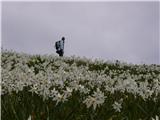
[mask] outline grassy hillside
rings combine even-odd
[[[2,120],[30,120],[28,119],[37,120],[157,120],[160,115],[160,65],[138,65],[123,63],[118,61],[112,62],[113,61],[91,60],[86,58],[74,57],[76,56],[62,58],[52,55],[31,55],[2,50],[1,59],[1,73],[2,77],[1,86],[2,86],[1,93],[1,108]]]

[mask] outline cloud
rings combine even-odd
[[[117,59],[122,60],[128,62],[139,63],[143,62],[149,64],[154,63],[159,64],[159,48],[158,44],[159,40],[158,35],[159,37],[158,19],[159,15],[158,10],[158,2],[2,2],[2,46],[8,49],[12,49],[29,53],[35,54],[54,53],[54,42],[58,40],[63,36],[67,37],[66,38],[65,51],[65,55],[69,56],[71,55],[84,56],[94,58],[101,58],[106,60],[111,59]]]

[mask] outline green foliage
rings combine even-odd
[[[33,120],[141,120],[150,120],[153,116],[160,115],[160,96],[159,94],[155,100],[151,99],[154,98],[154,94],[149,98],[145,100],[140,96],[132,94],[126,91],[122,92],[116,90],[114,94],[109,92],[105,92],[103,84],[101,86],[101,91],[103,91],[107,97],[102,105],[94,110],[93,107],[87,108],[85,104],[83,104],[84,99],[86,96],[78,91],[73,91],[71,96],[69,97],[67,101],[63,102],[59,102],[58,104],[50,98],[44,100],[43,97],[35,93],[30,92],[30,87],[24,87],[22,91],[17,91],[19,92],[14,91],[8,94],[1,95],[1,108],[2,120],[27,120],[30,115]],[[149,69],[149,65],[134,65],[130,66],[126,64],[122,65],[117,61],[114,63],[101,62],[97,64],[94,62],[87,62],[80,59],[67,59],[55,58],[65,62],[67,64],[71,65],[76,63],[76,66],[88,66],[88,70],[97,72],[104,71],[105,75],[109,75],[111,71],[118,71],[112,74],[113,79],[116,73],[116,77],[117,76],[125,71],[131,75],[137,75],[141,74],[143,76],[136,82],[140,82],[145,80],[144,75],[149,73],[153,76],[149,81],[152,84],[154,76],[160,75],[160,71],[158,69],[154,69],[154,67],[160,67],[159,65],[152,65],[153,69]],[[46,67],[50,66],[52,71],[55,71],[61,67],[55,64],[56,60],[51,58],[49,61],[47,57],[46,58],[42,56],[38,55],[26,57],[27,61],[21,61],[21,55],[10,52],[3,52],[2,57],[2,68],[4,69],[7,63],[11,63],[10,71],[16,68],[19,63],[22,63],[23,65],[27,65],[30,69],[33,68],[35,76],[36,75],[41,72],[45,73]],[[122,97],[123,101],[121,112],[115,111],[112,106],[114,102],[120,100]],[[96,89],[99,85],[95,85],[91,90],[89,94],[92,94]],[[80,84],[86,86],[88,81],[80,81]],[[126,79],[124,75],[123,77],[124,81]],[[152,75],[154,73],[155,75]]]
[[[52,99],[50,99],[43,101],[43,98],[34,93],[33,94],[27,91],[27,87],[22,91],[17,93],[13,92],[12,94],[9,94],[2,96],[2,119],[5,120],[27,120],[27,119],[31,114],[33,120],[86,120],[108,120],[112,117],[112,120],[137,120],[140,118],[144,120],[149,120],[153,116],[160,115],[160,99],[158,99],[155,103],[151,100],[144,101],[144,100],[139,97],[135,98],[134,96],[130,94],[129,93],[127,98],[124,97],[128,94],[123,94],[117,93],[113,95],[108,95],[108,97],[105,102],[103,106],[94,110],[91,108],[87,109],[85,105],[81,103],[81,97],[80,93],[76,92],[74,92],[67,102],[56,105],[56,102],[52,101]],[[122,97],[125,98],[123,104],[123,108],[121,112],[115,112],[112,108],[111,104],[112,105],[114,100]]]

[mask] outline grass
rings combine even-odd
[[[107,96],[104,103],[99,107],[97,107],[94,111],[93,107],[87,108],[83,102],[87,95],[83,94],[79,91],[73,90],[72,94],[66,102],[59,102],[58,104],[49,97],[46,99],[43,98],[43,96],[29,91],[32,88],[29,86],[25,86],[22,91],[13,91],[9,93],[1,95],[1,110],[2,120],[27,120],[31,115],[32,120],[141,120],[150,120],[157,115],[160,116],[160,93],[156,97],[153,95],[144,100],[141,96],[133,94],[127,91],[127,90],[123,92],[119,91],[114,92],[114,94],[104,90],[105,86],[104,87],[102,83],[100,90],[104,92],[105,96]],[[159,72],[160,65],[133,65],[123,64],[118,61],[114,63],[102,62],[92,61],[88,62],[84,59],[76,58],[67,58],[51,57],[36,55],[32,56],[30,55],[26,55],[8,51],[2,51],[2,83],[5,77],[3,74],[3,70],[7,69],[9,72],[14,70],[18,67],[18,64],[25,65],[29,68],[32,68],[35,76],[41,73],[47,74],[46,70],[49,66],[53,72],[59,70],[61,66],[59,66],[55,63],[58,61],[61,61],[71,66],[75,63],[77,67],[88,66],[88,71],[100,73],[104,72],[104,74],[109,76],[113,79],[119,77],[119,75],[125,72],[132,76],[141,75],[142,77],[136,80],[138,85],[140,81],[141,82],[145,81],[145,76],[149,74],[153,77],[147,79],[151,85],[154,80],[158,78],[160,84],[160,78],[157,77],[160,75],[160,70]],[[114,102],[119,100],[123,97],[123,100],[121,112],[116,112],[112,106]],[[88,86],[88,80],[81,81],[78,83],[85,86],[90,89],[89,95],[93,94],[93,93],[99,85],[95,85],[92,89],[92,87]],[[7,68],[6,67],[7,64],[10,64],[11,66]],[[123,79],[128,79],[124,74]],[[54,88],[59,89],[58,86],[53,86]],[[111,71],[117,71],[112,73],[114,74],[110,74]],[[67,72],[71,71],[69,70],[66,69],[66,73]],[[4,89],[3,83],[1,88]],[[12,80],[16,81],[16,77]],[[157,98],[155,100],[152,98]]]

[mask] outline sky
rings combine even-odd
[[[118,60],[130,63],[139,64],[145,63],[146,64],[160,64],[160,54],[159,23],[159,6],[158,2],[131,2],[127,1],[123,2],[56,2],[51,1],[49,2],[2,2],[2,34],[2,44],[1,46],[5,49],[32,54],[56,54],[55,52],[54,43],[59,40],[64,36],[66,38],[65,43],[65,56],[71,56],[73,55],[83,57],[83,56],[94,59],[96,58],[106,60]]]

